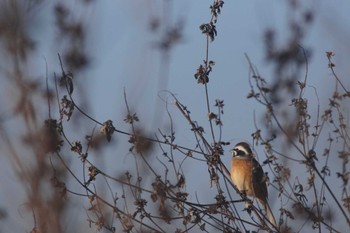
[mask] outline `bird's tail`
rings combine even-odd
[[[277,224],[271,209],[267,201],[265,199],[264,201],[260,200],[260,201],[262,204],[267,215],[267,219],[271,222],[270,223],[274,225],[274,227],[278,228]]]
[[[268,203],[266,202],[265,206],[265,210],[267,214],[267,216],[270,222],[276,227],[277,227],[276,221],[270,207]]]

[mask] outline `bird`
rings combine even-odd
[[[249,144],[245,142],[239,142],[231,151],[232,155],[230,175],[232,181],[239,191],[244,194],[250,196],[259,200],[265,211],[267,215],[268,220],[277,228],[276,222],[270,207],[267,200],[268,198],[268,194],[266,180],[263,169],[259,163],[255,158],[251,148]]]

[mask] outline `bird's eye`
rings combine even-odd
[[[232,150],[232,154],[235,156],[244,156],[245,154],[245,152],[237,148],[235,148]]]
[[[239,156],[244,156],[245,154],[245,152],[241,150],[237,150],[239,149],[235,150],[236,151],[236,155]]]

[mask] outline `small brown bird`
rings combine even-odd
[[[243,142],[239,142],[231,151],[232,155],[231,166],[231,179],[238,189],[241,192],[258,199],[262,205],[265,211],[270,222],[277,227],[275,219],[269,206],[267,201],[268,195],[266,181],[263,170],[261,166],[253,156],[252,151],[248,143]]]

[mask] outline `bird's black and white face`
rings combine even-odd
[[[242,142],[241,142],[237,144],[236,145],[231,151],[233,157],[248,157],[252,156],[252,151],[248,143]]]

